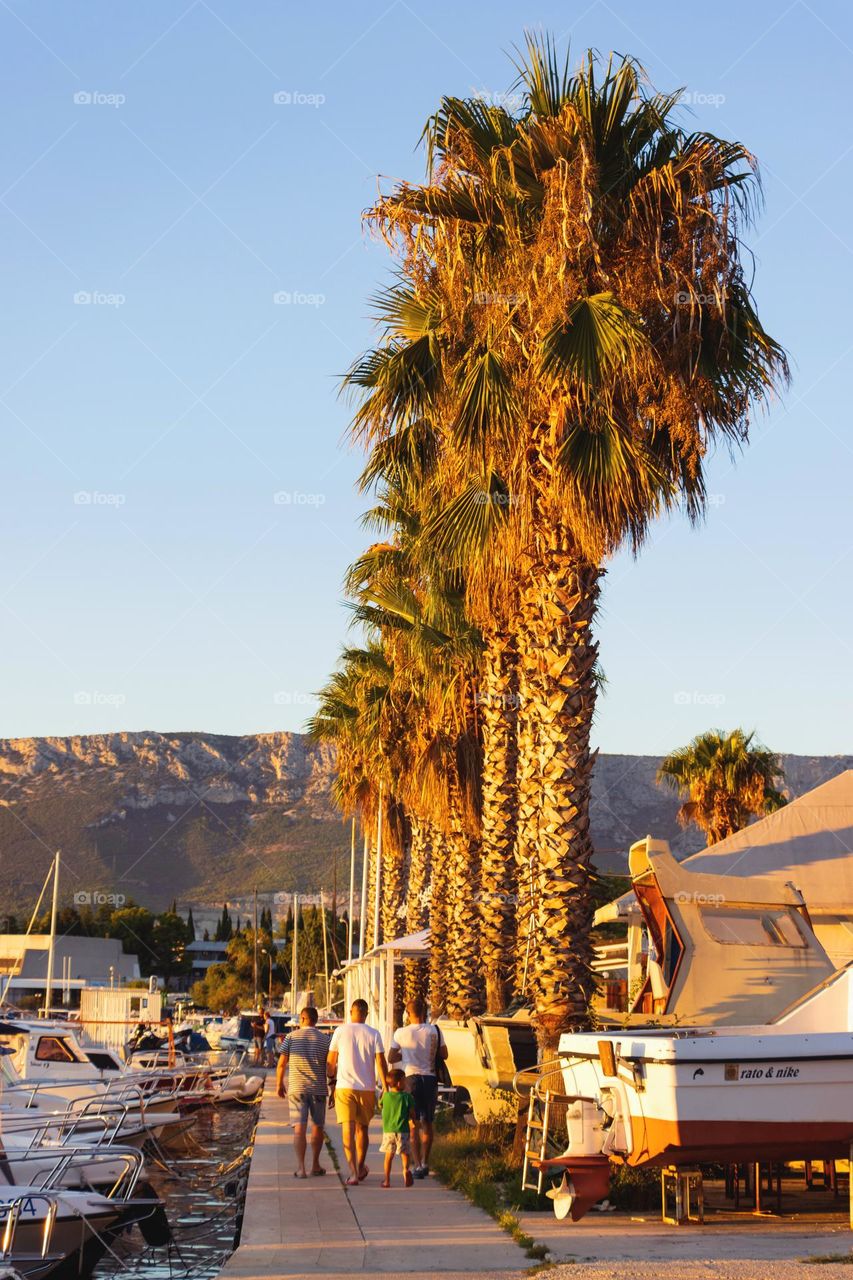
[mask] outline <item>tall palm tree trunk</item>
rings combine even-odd
[[[509,1000],[514,957],[517,884],[515,854],[518,820],[517,755],[518,699],[518,653],[513,639],[503,634],[495,633],[487,637],[481,674],[479,704],[483,740],[482,841],[480,903],[481,957],[487,1013],[499,1013],[505,1009]]]
[[[399,936],[403,922],[405,898],[405,847],[408,823],[402,805],[394,797],[388,797],[383,816],[384,829],[380,895],[380,941],[386,943]]]
[[[432,867],[433,829],[425,819],[412,814],[408,881],[406,901],[406,932],[410,934],[425,928],[429,922],[428,889]],[[426,963],[421,960],[406,960],[404,969],[405,975],[405,998],[407,1002],[416,998],[424,999],[427,993],[428,975]]]
[[[543,1056],[553,1056],[562,1030],[586,1022],[592,989],[590,931],[592,915],[590,867],[593,850],[589,829],[589,802],[594,755],[590,750],[590,732],[595,702],[597,644],[591,639],[602,570],[573,556],[565,535],[558,530],[549,540],[551,548],[532,565],[521,597],[519,765],[520,813],[519,829],[520,885],[523,900],[521,936],[530,940],[529,988],[534,1004],[537,1035]]]
[[[435,1018],[447,1010],[449,960],[448,951],[449,923],[448,896],[448,854],[446,837],[438,833],[434,849],[429,889],[429,917],[430,939],[429,964],[429,1000],[431,1016]]]
[[[448,873],[448,935],[447,940],[449,964],[447,992],[447,1009],[450,1016],[462,1020],[483,1010],[483,993],[479,952],[480,940],[478,902],[480,841],[466,828],[458,785],[454,778],[449,788],[449,821],[447,841]]]
[[[365,944],[365,952],[371,950],[374,944],[375,928],[375,902],[377,853],[375,839],[371,838],[368,847],[368,873],[366,907]]]

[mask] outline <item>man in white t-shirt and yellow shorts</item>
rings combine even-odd
[[[376,1079],[385,1088],[388,1069],[380,1032],[366,1024],[368,1004],[359,998],[350,1007],[350,1022],[336,1028],[330,1044],[327,1065],[328,1076],[335,1084],[335,1106],[337,1118],[341,1125],[344,1151],[351,1172],[344,1185],[354,1186],[367,1177],[368,1126],[376,1110]]]

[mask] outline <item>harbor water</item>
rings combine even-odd
[[[150,1144],[146,1148],[145,1178],[152,1191],[164,1202],[172,1242],[161,1246],[147,1245],[136,1227],[119,1236],[93,1273],[95,1280],[182,1280],[210,1280],[218,1274],[239,1240],[251,1148],[258,1115],[258,1104],[203,1108],[194,1114],[194,1123],[182,1140],[181,1149],[163,1149]]]

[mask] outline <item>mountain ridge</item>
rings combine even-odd
[[[32,906],[55,848],[62,848],[66,898],[105,891],[160,909],[175,897],[186,903],[220,901],[258,889],[308,892],[348,877],[350,834],[331,798],[336,765],[333,747],[287,731],[241,735],[145,730],[98,734],[0,739],[0,902],[7,913]],[[669,840],[675,853],[683,857],[705,845],[696,829],[681,829],[676,822],[677,799],[654,784],[659,756],[600,753],[595,764],[590,825],[601,871],[624,871],[629,843],[649,833]],[[783,756],[789,793],[797,796],[853,765],[853,756],[788,756]]]

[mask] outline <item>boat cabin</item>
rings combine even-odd
[[[655,1019],[663,1025],[678,1022],[699,1025],[759,1024],[767,1022],[832,974],[835,967],[814,932],[802,894],[793,886],[764,877],[724,876],[692,871],[674,859],[666,842],[649,837],[632,845],[628,860],[640,919],[631,921],[636,934],[628,949],[635,956],[634,995],[628,1018],[632,1021]]]
[[[12,1076],[21,1081],[31,1081],[64,1079],[87,1081],[124,1070],[123,1064],[112,1050],[99,1046],[90,1048],[83,1046],[74,1027],[67,1022],[34,1021],[36,1022],[17,1021],[0,1023],[0,1046],[8,1048],[12,1053],[2,1061],[10,1066]]]

